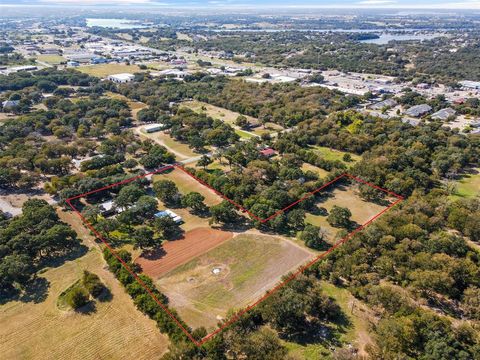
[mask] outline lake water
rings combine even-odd
[[[91,18],[87,18],[86,21],[87,27],[93,27],[112,28],[125,29],[144,28],[145,26],[138,23],[137,21],[125,19],[113,19]]]
[[[362,40],[359,42],[372,44],[383,45],[388,44],[389,42],[394,40],[397,41],[417,40],[419,41],[424,40],[428,40],[445,35],[441,33],[427,33],[419,34],[413,33],[401,34],[385,33],[381,33],[379,38],[374,39]]]

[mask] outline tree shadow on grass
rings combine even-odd
[[[94,313],[97,311],[95,302],[93,301],[88,301],[87,304],[75,310],[75,312],[80,313],[78,314],[89,315]]]
[[[158,260],[165,256],[166,255],[166,251],[162,248],[164,247],[159,246],[158,248],[152,249],[144,250],[141,255],[141,257],[147,260],[154,261],[154,260]]]
[[[24,288],[22,291],[18,290],[15,290],[8,293],[4,293],[0,294],[0,306],[11,301],[18,301],[26,303],[40,303],[46,300],[48,296],[48,289],[50,288],[50,284],[48,280],[42,277],[34,277]]]
[[[38,267],[43,270],[48,267],[55,268],[63,265],[65,262],[74,260],[83,256],[88,252],[88,247],[82,244],[78,244],[74,249],[65,254],[57,256],[51,256],[46,258],[41,261]]]
[[[337,328],[332,324],[326,324],[318,322],[314,322],[305,328],[305,330],[291,336],[286,337],[281,335],[280,337],[286,340],[305,346],[311,344],[316,344],[320,343],[324,346],[328,348],[332,348],[337,347],[341,345],[340,334],[346,332],[343,330],[339,332]]]
[[[103,290],[97,298],[98,301],[101,302],[109,302],[113,299],[113,295],[109,288],[108,288],[105,286]]]

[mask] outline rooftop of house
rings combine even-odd
[[[264,156],[268,156],[268,157],[272,156],[276,154],[275,150],[274,150],[271,148],[268,148],[261,150],[259,153]]]
[[[416,105],[411,107],[405,111],[405,114],[410,116],[417,117],[421,116],[431,111],[432,109],[432,107],[427,104],[419,104],[421,105]]]

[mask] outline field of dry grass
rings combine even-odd
[[[189,108],[194,111],[198,113],[205,113],[209,116],[215,119],[219,119],[231,125],[234,125],[236,118],[242,114],[227,109],[209,104],[201,101],[194,100],[192,101],[183,102],[182,106]],[[261,135],[265,133],[270,133],[284,129],[280,125],[272,123],[267,123],[264,128],[263,126],[257,127],[248,131],[257,135]],[[246,116],[247,120],[251,122],[258,122],[258,120],[250,116]],[[248,132],[242,131],[240,130],[239,136],[248,137]]]
[[[85,255],[73,261],[68,262],[59,267],[49,269],[40,275],[40,279],[48,284],[48,296],[37,303],[33,301],[28,302],[12,301],[0,306],[0,357],[5,360],[28,359],[77,359],[81,360],[96,359],[148,359],[157,358],[168,349],[168,339],[157,330],[155,322],[149,319],[136,309],[131,299],[111,273],[107,270],[99,250],[93,248]],[[96,273],[112,292],[112,300],[104,302],[97,301],[95,311],[89,314],[78,313],[71,310],[61,310],[56,306],[59,294],[80,278],[84,268]]]
[[[351,220],[360,225],[366,222],[371,218],[386,208],[385,206],[363,200],[359,195],[355,185],[351,185],[346,187],[342,186],[333,187],[333,190],[321,193],[323,196],[318,195],[317,207],[326,209],[328,214],[334,205],[349,208],[352,214]],[[335,235],[340,229],[331,226],[327,221],[327,215],[307,213],[306,222],[315,225],[319,226],[327,232],[327,241],[333,241]]]
[[[82,66],[76,68],[77,70],[90,75],[102,78],[106,77],[110,75],[121,73],[133,73],[141,71],[138,65],[127,65],[120,63],[111,63],[107,64],[88,65]]]
[[[205,205],[210,206],[215,205],[221,202],[223,198],[207,187],[199,182],[191,176],[186,173],[182,170],[178,169],[174,169],[173,171],[165,172],[157,174],[153,176],[153,181],[157,181],[161,179],[167,179],[173,181],[177,186],[181,194],[186,194],[190,192],[198,192],[205,197]]]
[[[199,156],[199,154],[190,149],[188,145],[174,140],[167,134],[163,131],[159,131],[154,133],[146,133],[143,127],[145,126],[140,126],[135,128],[135,132],[140,135],[144,137],[148,138],[165,147],[172,153],[176,156],[178,160],[184,160],[192,157]]]
[[[224,317],[229,309],[244,307],[260,297],[277,283],[283,275],[296,268],[310,258],[311,253],[295,245],[289,241],[276,237],[253,234],[241,234],[189,262],[176,268],[159,279],[156,283],[160,290],[168,296],[172,305],[179,313],[183,320],[193,327],[205,326],[210,329],[215,327],[219,319]]]

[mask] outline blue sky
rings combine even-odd
[[[166,7],[231,7],[270,7],[286,8],[290,7],[295,8],[309,7],[328,8],[417,8],[444,9],[480,9],[480,0],[335,0],[331,1],[325,0],[0,0],[0,3],[4,5],[19,5],[23,4],[42,5],[68,5],[77,6],[81,5],[90,6],[108,5],[123,6],[143,6]]]

